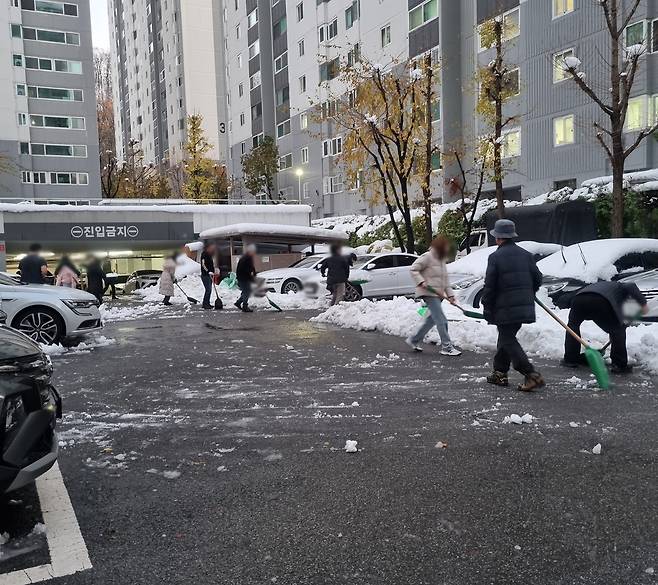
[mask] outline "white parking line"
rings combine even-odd
[[[53,467],[36,482],[46,533],[51,563],[0,575],[0,585],[26,585],[72,574],[92,568],[91,562],[67,491],[57,462]]]

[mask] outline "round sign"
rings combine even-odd
[[[83,236],[83,228],[80,226],[73,226],[71,229],[71,236],[75,238],[79,238]]]
[[[126,234],[127,232],[128,237],[134,238],[138,236],[139,232],[138,227],[133,225],[127,227]]]

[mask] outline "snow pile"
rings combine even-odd
[[[593,447],[592,452],[592,453],[596,455],[600,455],[602,451],[602,445],[599,443]]]
[[[627,254],[653,251],[658,253],[658,239],[642,238],[627,238],[619,239],[595,240],[569,246],[537,263],[542,274],[559,278],[572,278],[591,283],[600,280],[610,280],[618,273],[614,264],[618,259]]]
[[[47,345],[41,344],[42,351],[46,354],[52,356],[67,354],[71,355],[85,353],[89,353],[93,350],[98,348],[105,347],[115,344],[116,340],[107,337],[102,335],[97,335],[85,338],[86,340],[73,347],[65,347],[61,345]]]
[[[132,320],[143,318],[147,318],[165,312],[167,308],[160,303],[150,303],[146,304],[136,303],[132,303],[127,305],[111,306],[101,305],[100,310],[101,316],[103,323]]]
[[[358,451],[357,446],[358,442],[354,440],[346,440],[345,446],[344,448],[345,452],[350,453],[354,453]]]
[[[181,279],[187,276],[201,273],[201,267],[199,263],[191,259],[184,254],[180,254],[176,260],[177,266],[175,274],[176,279]]]
[[[327,323],[346,328],[369,331],[376,331],[405,338],[416,332],[423,319],[416,313],[420,305],[412,299],[398,297],[392,300],[373,301],[364,299],[354,303],[343,303],[329,308],[310,321]],[[468,319],[455,307],[444,303],[444,312],[449,320],[450,334],[454,343],[465,350],[494,352],[498,338],[496,328],[482,321]],[[522,327],[519,338],[524,348],[532,355],[558,360],[563,356],[564,332],[548,315],[537,308],[537,323]],[[658,374],[658,323],[644,323],[628,329],[627,339],[630,358],[652,373]],[[583,336],[596,347],[602,347],[608,340],[607,335],[592,323],[586,322],[582,329]],[[434,328],[427,336],[426,341],[439,341],[438,334]],[[558,314],[566,321],[568,317],[568,310],[557,310]]]
[[[519,425],[526,424],[531,424],[536,419],[531,415],[527,413],[522,416],[516,414],[512,414],[506,417],[502,420],[503,424],[515,424]]]

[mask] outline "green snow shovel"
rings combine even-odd
[[[280,308],[269,296],[270,295],[265,295],[266,298],[271,306],[278,312],[283,312],[283,309]]]
[[[466,309],[454,303],[452,304],[466,316],[470,318],[484,320],[484,315],[478,312]],[[445,300],[448,300],[446,296],[440,293],[435,289],[429,285],[425,285],[425,288],[430,292],[436,295]],[[424,316],[427,314],[428,308],[426,305],[418,310],[419,315]]]
[[[590,346],[583,338],[578,335],[552,311],[542,302],[536,297],[535,302],[551,316],[556,321],[575,339],[583,346],[586,359],[589,366],[597,381],[598,385],[601,389],[606,390],[610,388],[610,380],[608,371],[602,354],[598,351]]]

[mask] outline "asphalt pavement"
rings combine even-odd
[[[585,369],[573,371],[538,362],[550,386],[532,395],[486,385],[491,355],[467,353],[457,358],[442,357],[432,345],[422,354],[412,354],[399,338],[311,324],[311,312],[182,312],[174,307],[168,316],[109,324],[103,333],[115,344],[54,357],[56,382],[63,396],[66,415],[60,427],[62,446],[59,464],[93,568],[49,583],[60,584],[330,585],[347,583],[364,585],[609,584],[645,584],[658,582],[657,397],[655,381],[641,372],[616,380],[611,392],[596,391]],[[0,530],[25,535],[40,518],[33,487],[0,502]],[[0,585],[3,572],[43,561],[46,543],[0,564]],[[503,424],[505,416],[528,413],[537,418],[530,425]],[[343,450],[347,439],[358,441],[356,454]],[[601,454],[591,452],[600,442]]]

